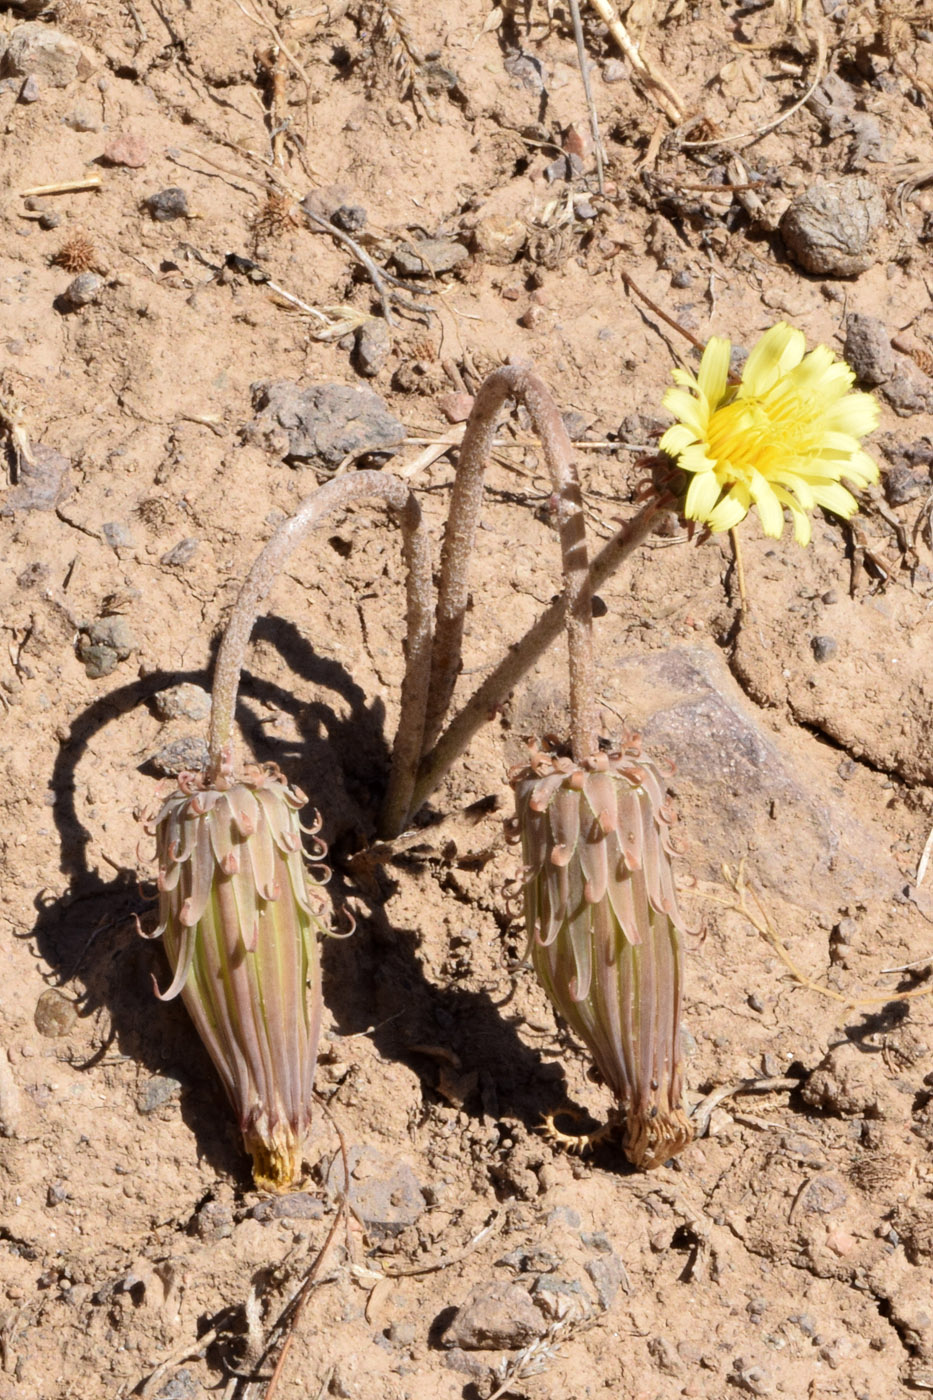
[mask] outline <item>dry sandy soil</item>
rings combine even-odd
[[[134,926],[151,919],[151,846],[138,825],[171,753],[196,754],[205,733],[202,695],[176,686],[208,687],[215,646],[242,577],[274,525],[335,468],[256,412],[259,383],[368,385],[412,438],[379,459],[410,474],[439,541],[456,454],[417,461],[485,371],[514,355],[532,359],[571,418],[595,541],[636,510],[638,448],[655,442],[672,365],[691,348],[631,291],[623,273],[700,340],[719,333],[746,347],[782,317],[841,354],[856,315],[880,318],[859,373],[878,392],[883,424],[870,445],[884,473],[852,527],[818,516],[810,549],[743,530],[751,614],[742,621],[729,541],[697,544],[673,518],[601,592],[598,687],[607,733],[635,723],[652,753],[669,758],[687,851],[678,868],[707,936],[690,953],[686,1016],[688,1099],[700,1136],[677,1161],[638,1175],[611,1144],[580,1160],[544,1139],[541,1115],[569,1105],[604,1119],[609,1099],[532,979],[501,891],[517,862],[500,837],[508,772],[528,735],[563,727],[566,663],[556,646],[476,739],[431,803],[448,820],[370,875],[350,858],[370,843],[399,701],[404,584],[397,537],[379,506],[359,508],[311,538],[275,588],[253,637],[240,715],[245,746],[311,793],[333,853],[333,899],[356,913],[356,935],[325,947],[326,1024],[317,1083],[353,1155],[357,1218],[336,1236],[296,1322],[275,1395],[383,1400],[773,1395],[874,1399],[933,1390],[933,1015],[924,991],[933,965],[933,894],[916,873],[933,820],[931,469],[933,462],[933,9],[910,0],[892,4],[785,0],[639,0],[622,11],[676,103],[642,80],[591,11],[583,19],[606,167],[601,193],[567,6],[418,3],[285,6],[268,0],[52,0],[48,11],[4,0],[0,17],[0,330],[7,476],[0,490],[0,872],[0,1398],[265,1396],[287,1323],[275,1330],[335,1220],[334,1126],[317,1112],[304,1191],[271,1202],[255,1193],[227,1102],[181,1005],[154,1000],[165,958]],[[540,456],[520,416],[503,425],[479,534],[462,695],[559,590],[558,557]],[[844,184],[825,223],[837,264],[814,272],[780,218],[819,178]],[[385,308],[355,250],[305,215],[339,221],[377,269],[415,263]],[[721,867],[744,860],[759,928],[743,917]],[[96,188],[33,197],[23,191],[92,177]]]

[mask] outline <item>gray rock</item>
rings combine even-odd
[[[264,432],[284,432],[287,438],[287,457],[335,468],[346,456],[395,449],[405,439],[405,426],[390,414],[383,400],[370,390],[338,384],[320,384],[303,389],[291,381],[282,380],[253,385],[254,402],[260,411],[247,433],[248,438],[262,442]]]
[[[188,217],[190,213],[186,191],[180,187],[168,187],[146,198],[145,204],[148,211],[153,219],[161,222]]]
[[[842,1209],[848,1199],[848,1194],[844,1185],[836,1176],[827,1173],[814,1176],[807,1185],[799,1201],[799,1208],[806,1213],[829,1215]]]
[[[347,1153],[350,1176],[348,1199],[352,1211],[364,1224],[371,1235],[378,1239],[397,1234],[417,1222],[426,1207],[416,1175],[408,1163],[385,1155],[373,1146],[352,1146]],[[337,1153],[330,1162],[325,1181],[328,1196],[334,1200],[346,1189],[342,1153]]]
[[[294,1192],[257,1203],[249,1213],[256,1219],[262,1221],[277,1219],[323,1219],[325,1207],[322,1199],[307,1192]]]
[[[893,349],[886,326],[880,318],[862,313],[852,313],[846,319],[846,335],[843,355],[856,374],[859,381],[867,387],[875,387],[892,378],[897,369],[898,353]]]
[[[587,1318],[592,1313],[592,1304],[581,1282],[575,1279],[571,1280],[555,1275],[545,1274],[536,1279],[533,1289],[535,1303],[545,1316],[555,1321],[572,1314],[579,1319]]]
[[[197,1237],[205,1241],[211,1242],[230,1237],[233,1231],[233,1213],[229,1206],[219,1201],[208,1201],[196,1214],[192,1223],[192,1228]]]
[[[55,450],[41,443],[32,443],[31,448],[32,462],[20,460],[18,471],[18,482],[0,498],[0,515],[9,515],[19,511],[53,511],[71,492],[70,460]]]
[[[114,549],[134,547],[135,542],[129,529],[123,522],[107,522],[101,525],[101,532],[107,544]]]
[[[822,663],[832,659],[838,654],[838,643],[835,638],[825,635],[819,635],[812,638],[810,644],[812,652],[816,661]]]
[[[79,132],[98,132],[101,128],[101,120],[91,109],[81,106],[73,109],[62,118],[63,124],[73,130]]]
[[[91,678],[99,678],[111,674],[120,662],[127,659],[137,647],[136,638],[125,618],[118,616],[99,619],[81,629],[76,649],[78,657],[84,664],[87,675]]]
[[[818,275],[853,276],[863,272],[880,258],[880,235],[885,225],[886,209],[883,193],[866,176],[852,175],[829,180],[819,177],[804,191],[793,199],[781,219],[780,232],[791,257],[807,271]]]
[[[198,772],[206,768],[209,760],[209,753],[207,743],[203,738],[192,736],[183,736],[164,745],[149,757],[148,763],[161,776],[176,776],[183,772]]]
[[[164,721],[186,718],[195,721],[205,720],[210,714],[211,702],[210,695],[201,687],[186,682],[168,688],[157,693],[152,699],[157,716]]]
[[[355,341],[355,354],[356,366],[360,374],[370,378],[376,376],[383,367],[392,349],[391,336],[388,327],[383,319],[375,318],[366,322],[357,329]]]
[[[893,507],[906,504],[915,499],[929,486],[929,473],[925,471],[915,471],[903,464],[890,467],[884,472],[883,481],[884,489],[887,500]]]
[[[99,295],[104,285],[103,279],[97,274],[92,272],[84,272],[75,277],[61,295],[61,300],[65,307],[72,310],[77,310],[93,303]]]
[[[201,1385],[189,1369],[183,1367],[177,1371],[173,1377],[155,1393],[154,1400],[198,1400],[204,1393]]]
[[[139,1089],[136,1100],[138,1111],[145,1115],[151,1114],[179,1096],[183,1087],[181,1081],[171,1076],[153,1075]]]
[[[584,1267],[594,1287],[601,1308],[606,1311],[615,1300],[621,1288],[628,1292],[630,1288],[628,1277],[621,1259],[614,1253],[608,1253],[587,1261]]]
[[[736,831],[743,831],[741,850],[754,849],[756,877],[791,902],[805,898],[813,909],[837,913],[839,899],[847,892],[860,898],[874,889],[890,898],[892,872],[879,856],[875,837],[833,796],[831,811],[824,791],[779,746],[718,655],[704,647],[673,647],[665,652],[619,658],[613,669],[631,724],[642,733],[645,753],[674,763],[677,787],[689,803],[689,826],[685,823],[685,837],[696,834],[690,842],[691,865],[707,872],[704,878],[720,880],[723,860],[734,866],[737,856]],[[757,664],[757,655],[739,650],[735,663],[743,668]],[[782,831],[793,834],[792,840],[776,840],[774,810],[780,810]],[[534,720],[527,720],[528,732],[534,732]]]
[[[518,1349],[539,1337],[546,1331],[547,1324],[525,1289],[515,1284],[494,1281],[477,1284],[457,1311],[442,1335],[441,1342],[446,1347],[468,1350]]]
[[[29,74],[25,79],[18,95],[18,102],[28,105],[37,102],[40,98],[40,90],[38,80],[34,74]]]
[[[163,565],[180,567],[188,564],[194,556],[200,545],[199,537],[186,537],[164,554],[160,561]]]
[[[83,59],[82,50],[76,41],[62,32],[40,22],[28,22],[15,27],[10,34],[2,65],[3,73],[15,76],[35,75],[48,86],[58,88],[66,87],[76,79]]]
[[[367,220],[367,212],[365,208],[359,205],[348,205],[344,204],[336,208],[331,215],[331,222],[338,228],[351,235],[358,233],[365,227]]]
[[[430,275],[440,275],[451,270],[469,257],[469,251],[463,243],[447,238],[429,238],[397,245],[392,255],[392,262],[400,275],[411,277]]]
[[[494,1385],[494,1369],[486,1362],[479,1357],[471,1354],[459,1347],[452,1347],[445,1353],[443,1363],[446,1369],[470,1376],[476,1380],[485,1383]]]
[[[919,412],[933,411],[933,381],[909,356],[893,348],[886,326],[880,318],[854,312],[847,317],[844,356],[862,383],[872,387],[879,387],[882,394],[900,416],[909,416]]]

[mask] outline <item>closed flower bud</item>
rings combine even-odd
[[[663,781],[656,767],[631,745],[622,752],[599,755],[582,763],[534,749],[529,765],[511,774],[517,813],[511,832],[521,840],[524,865],[524,905],[532,964],[552,1004],[588,1047],[602,1076],[619,1103],[624,1116],[623,1145],[627,1157],[636,1166],[650,1170],[681,1151],[693,1138],[692,1126],[682,1107],[683,1078],[680,1036],[685,924],[673,882],[670,822]]]
[[[212,784],[204,774],[185,773],[148,826],[157,843],[160,922],[152,937],[161,934],[174,976],[162,999],[170,999],[180,993],[235,1108],[258,1187],[285,1191],[300,1177],[303,1147],[310,1123],[312,1088],[321,1022],[321,984],[318,934],[325,930],[319,913],[323,903],[319,885],[306,868],[298,812],[306,799],[271,766],[249,769],[241,780],[220,776]],[[318,841],[310,857],[317,862],[327,853]]]

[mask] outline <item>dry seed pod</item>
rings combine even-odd
[[[512,834],[521,839],[524,864],[524,905],[533,967],[553,1005],[585,1043],[624,1113],[623,1149],[634,1166],[655,1168],[690,1144],[694,1130],[682,1107],[683,1082],[680,1031],[685,936],[689,931],[678,904],[671,864],[670,818],[662,776],[632,743],[621,752],[599,755],[581,762],[533,749],[529,765],[510,774],[517,804]]]
[[[303,1146],[310,1123],[312,1087],[321,1023],[321,984],[318,934],[324,931],[320,888],[305,864],[298,813],[306,799],[272,767],[247,769],[242,780],[186,772],[149,825],[157,844],[160,923],[152,937],[161,934],[174,977],[162,999],[181,995],[235,1108],[258,1187],[286,1191],[300,1178]],[[318,863],[327,852],[317,840],[310,859]]]

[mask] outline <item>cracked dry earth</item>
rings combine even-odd
[[[245,745],[311,793],[333,853],[333,898],[356,914],[356,935],[325,947],[325,1033],[317,1082],[350,1153],[352,1222],[332,1240],[275,1383],[276,1396],[375,1399],[778,1396],[875,1400],[933,1390],[933,1012],[924,995],[933,962],[933,893],[916,874],[933,820],[931,611],[933,15],[925,3],[637,0],[622,15],[680,105],[673,115],[588,8],[583,29],[606,163],[601,193],[567,7],[419,3],[286,6],[265,0],[56,0],[0,7],[0,330],[6,478],[0,493],[0,871],[0,1400],[259,1398],[271,1390],[282,1316],[335,1221],[341,1170],[333,1122],[318,1111],[303,1191],[272,1200],[255,1193],[219,1083],[179,1004],[154,1000],[164,956],[134,928],[153,917],[138,813],[153,802],[159,773],[200,760],[215,642],[249,563],[274,526],[332,470],[368,449],[410,477],[438,540],[454,468],[451,454],[426,456],[486,371],[514,354],[532,359],[569,417],[596,542],[635,509],[638,449],[656,442],[671,365],[690,347],[632,292],[623,273],[702,342],[716,332],[746,346],[782,317],[849,357],[882,406],[872,449],[883,475],[851,527],[818,517],[810,549],[743,530],[751,614],[741,622],[729,541],[696,542],[671,518],[601,592],[597,673],[605,732],[640,727],[649,752],[674,762],[685,896],[707,934],[690,953],[686,1013],[688,1099],[699,1138],[675,1163],[637,1175],[611,1143],[580,1160],[540,1134],[542,1115],[566,1107],[604,1119],[609,1099],[520,961],[524,942],[502,896],[516,861],[501,839],[505,774],[528,735],[563,728],[567,681],[555,647],[473,742],[431,804],[438,817],[380,871],[352,858],[370,843],[400,693],[403,579],[398,542],[377,506],[357,509],[314,536],[273,591],[253,637],[240,712]],[[524,420],[502,426],[479,536],[461,697],[560,587],[543,467]],[[721,871],[743,862],[756,929]],[[381,400],[356,417],[344,391],[364,385]],[[313,389],[315,408],[300,431],[295,404]]]

